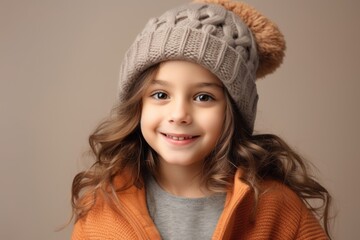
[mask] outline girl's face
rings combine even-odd
[[[147,142],[157,153],[160,160],[160,164],[181,166],[188,167],[200,167],[203,160],[214,148],[221,134],[224,121],[226,102],[223,86],[217,77],[201,66],[196,64],[184,61],[168,61],[160,64],[159,68],[154,78],[147,89],[142,99],[141,130],[144,137]]]

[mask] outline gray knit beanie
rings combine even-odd
[[[285,43],[282,35],[276,26],[254,9],[243,3],[226,0],[213,0],[200,3],[190,3],[170,10],[159,17],[150,19],[145,28],[138,36],[127,52],[121,65],[119,87],[119,97],[121,102],[126,100],[126,94],[145,71],[150,67],[158,63],[168,60],[185,60],[199,64],[215,74],[223,83],[242,115],[249,133],[253,132],[258,96],[255,83],[256,79],[274,71],[281,63],[284,55]]]

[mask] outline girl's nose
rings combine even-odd
[[[173,103],[170,107],[170,109],[169,122],[172,123],[184,125],[187,125],[191,123],[192,121],[191,112],[190,114],[191,108],[190,110],[191,106],[185,101],[178,101]]]

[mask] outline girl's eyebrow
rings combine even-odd
[[[194,84],[194,87],[217,87],[223,89],[223,86],[221,84],[208,82],[201,82]],[[166,81],[162,80],[154,79],[151,84],[156,84],[164,86],[170,86],[172,85],[171,82]]]

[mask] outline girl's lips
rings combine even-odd
[[[168,138],[179,141],[190,139],[192,139],[193,137],[197,137],[195,136],[189,135],[177,134],[179,135],[171,134],[162,134],[164,135]]]
[[[161,133],[165,138],[167,141],[173,144],[181,145],[185,145],[195,141],[199,136],[197,135],[178,134],[171,134]]]

